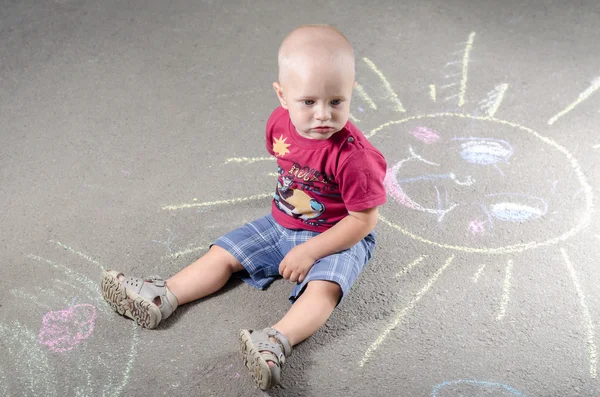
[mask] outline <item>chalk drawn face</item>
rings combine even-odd
[[[354,86],[354,75],[349,68],[324,67],[319,64],[314,65],[306,65],[306,68],[296,68],[288,73],[287,78],[280,84],[274,82],[274,86],[283,107],[288,109],[291,120],[299,134],[306,138],[321,140],[327,139],[343,128],[348,121],[351,97]]]
[[[385,184],[388,195],[388,203],[381,212],[385,219],[409,236],[436,245],[470,251],[503,252],[519,251],[564,238],[577,229],[585,215],[585,199],[580,182],[574,175],[570,155],[532,130],[510,122],[461,114],[445,113],[409,118],[388,124],[381,128],[372,139],[386,156],[388,167]],[[553,239],[547,239],[548,230],[553,230]]]

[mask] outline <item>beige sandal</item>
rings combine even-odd
[[[280,383],[281,377],[281,370],[286,360],[292,353],[292,347],[287,338],[280,332],[272,328],[266,328],[260,331],[246,330],[241,330],[239,335],[240,341],[240,351],[245,364],[249,368],[256,383],[262,390],[266,390]],[[274,366],[269,366],[269,362],[273,362]],[[275,338],[276,342],[272,342],[271,338]]]
[[[146,279],[131,277],[125,278],[121,281],[117,278],[124,274],[113,270],[104,270],[101,279],[101,289],[103,297],[116,312],[133,320],[143,327],[150,328],[154,328],[163,320],[170,316],[178,306],[178,302],[175,296],[166,286],[165,281],[157,277]],[[154,302],[157,297],[160,301],[160,305],[157,306]]]

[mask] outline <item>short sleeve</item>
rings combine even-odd
[[[336,178],[337,179],[343,200],[348,211],[360,211],[376,207],[385,204],[386,200],[386,193],[384,183],[386,172],[386,161],[382,154],[375,150],[368,149],[364,149],[350,155],[342,165]]]
[[[272,155],[275,155],[273,149],[273,137],[274,131],[277,127],[277,125],[281,125],[281,119],[285,116],[286,110],[279,106],[272,113],[269,118],[267,122],[266,129],[266,140],[265,142],[267,151]]]

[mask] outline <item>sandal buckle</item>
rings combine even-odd
[[[166,283],[166,281],[161,278],[155,277],[151,278],[151,280],[154,285],[158,287],[165,287]]]

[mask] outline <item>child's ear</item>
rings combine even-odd
[[[285,98],[283,90],[281,86],[278,82],[274,82],[273,85],[274,90],[275,90],[281,105],[284,109],[288,109],[286,98]]]

